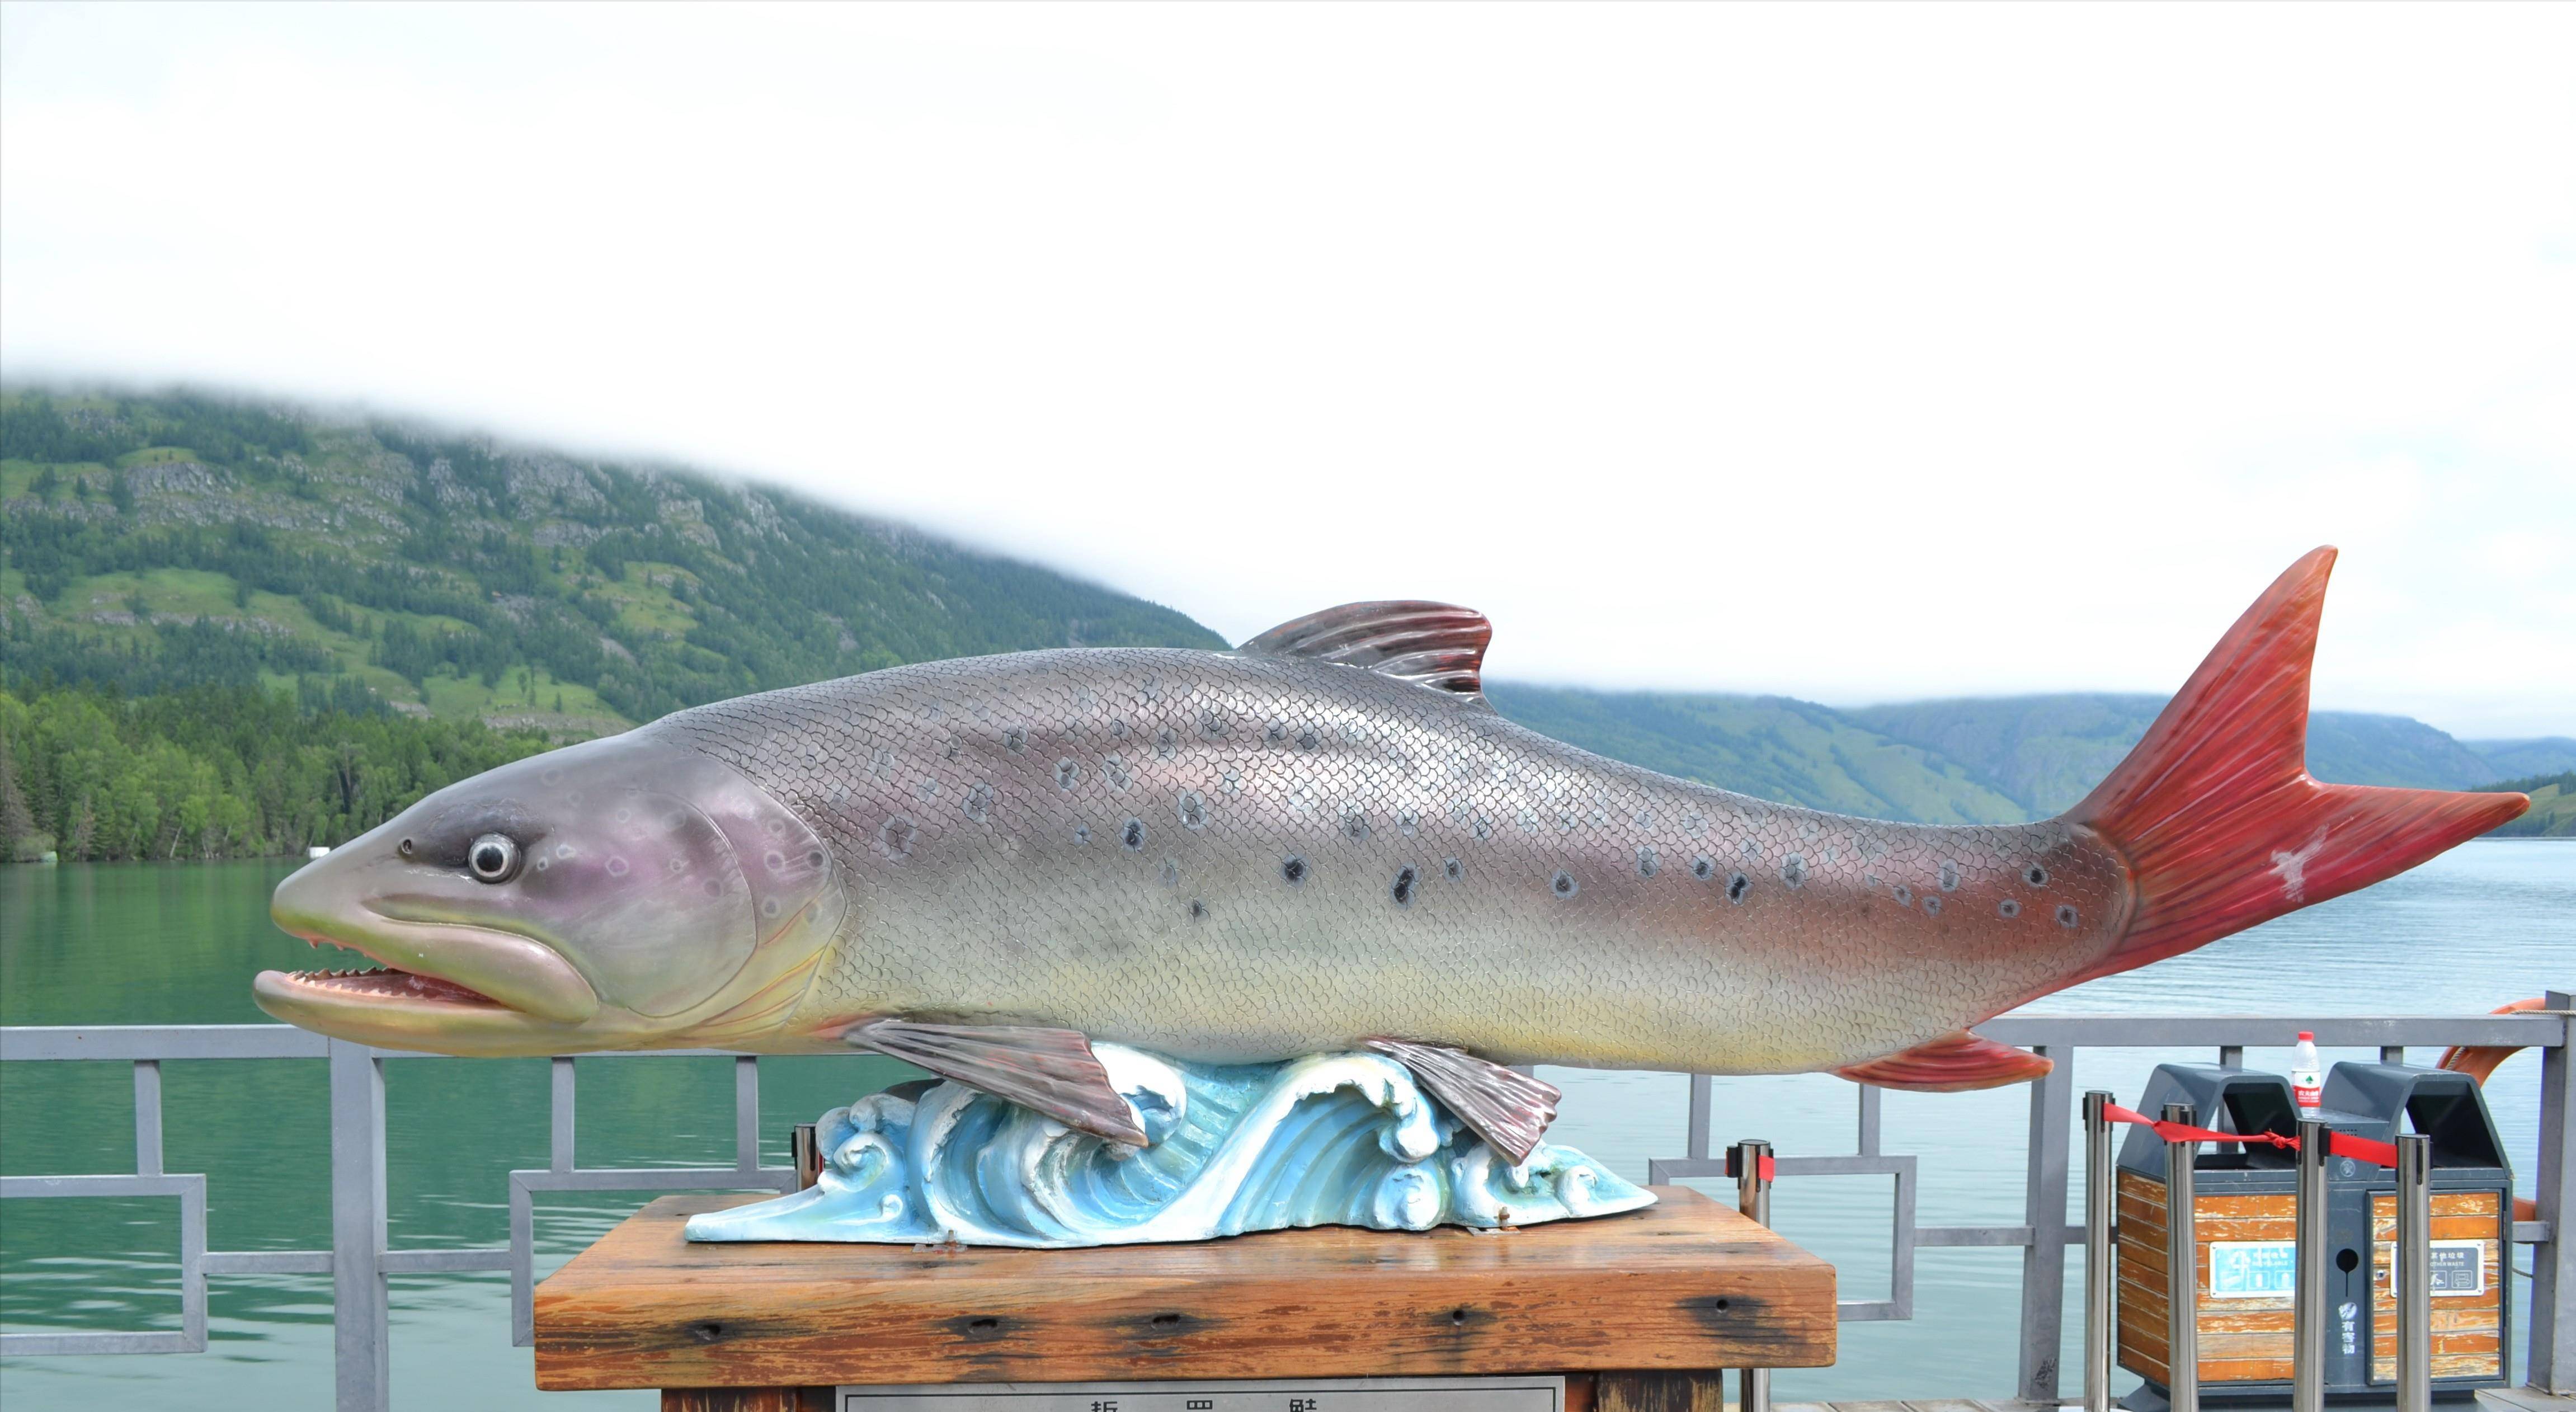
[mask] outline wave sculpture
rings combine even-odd
[[[1270,1064],[1206,1066],[1098,1042],[1094,1051],[1150,1139],[1142,1148],[1107,1140],[962,1084],[945,1081],[899,1086],[822,1115],[816,1137],[824,1158],[819,1185],[784,1197],[690,1218],[689,1240],[935,1243],[1041,1248],[1184,1241],[1264,1230],[1332,1224],[1418,1231],[1445,1224],[1490,1229],[1623,1212],[1651,1205],[1655,1197],[1571,1148],[1541,1142],[1519,1165],[1506,1160],[1421,1088],[1405,1065],[1373,1053],[1335,1053]]]

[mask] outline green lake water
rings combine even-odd
[[[2576,843],[2473,843],[2409,874],[2149,968],[2045,999],[2033,1011],[2233,1014],[2467,1013],[2576,983]],[[0,868],[0,1024],[266,1023],[248,998],[254,971],[316,965],[313,953],[267,923],[267,894],[292,863]],[[163,1066],[167,1170],[210,1174],[209,1243],[223,1250],[324,1249],[329,1225],[326,1077],[319,1060],[173,1063]],[[331,1405],[330,1281],[321,1275],[214,1279],[203,1355],[0,1359],[0,1405],[13,1412],[131,1402],[274,1412]],[[417,1059],[388,1064],[390,1232],[396,1248],[505,1244],[507,1170],[546,1165],[548,1080],[544,1061]],[[0,1325],[11,1331],[177,1327],[175,1201],[46,1199],[0,1201]],[[1778,1375],[1781,1399],[2007,1395],[2014,1381],[2020,1254],[2012,1250],[1922,1250],[1914,1321],[1844,1325],[1839,1365]],[[509,1347],[506,1277],[479,1273],[395,1279],[392,1358],[397,1407],[652,1408],[651,1393],[536,1394],[527,1352]],[[727,1060],[613,1058],[581,1065],[579,1161],[585,1166],[728,1165],[732,1157],[732,1083]],[[1886,1150],[1922,1155],[1922,1223],[2020,1222],[2027,1090],[1886,1098]],[[0,1064],[0,1173],[132,1171],[131,1069],[126,1064]],[[1648,1158],[1682,1153],[1686,1081],[1681,1075],[1548,1070],[1568,1095],[1553,1136],[1642,1181]],[[1774,1219],[1789,1235],[1837,1262],[1846,1297],[1876,1298],[1887,1280],[1887,1182],[1873,1178],[1817,1178],[1778,1187]],[[1846,1152],[1853,1142],[1853,1087],[1822,1075],[1718,1080],[1717,1137],[1768,1137],[1786,1154]],[[855,1056],[764,1060],[764,1162],[784,1164],[787,1126],[910,1072],[889,1061]],[[647,1198],[612,1193],[539,1204],[539,1271],[551,1269]],[[2524,1054],[2500,1070],[2488,1094],[2519,1170],[2528,1178],[2536,1142],[2537,1060]],[[2120,1050],[2080,1054],[2075,1081],[2134,1098],[2154,1062],[2208,1054]],[[2079,1329],[2070,1317],[2064,1362],[2073,1392]],[[2081,1251],[2070,1251],[2068,1310],[2076,1310]],[[2287,1052],[2254,1049],[2249,1066],[2281,1068]]]

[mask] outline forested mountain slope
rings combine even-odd
[[[412,712],[595,732],[705,701],[909,661],[1066,644],[1219,646],[1217,637],[1179,613],[1101,587],[777,491],[676,470],[625,466],[383,422],[334,419],[300,409],[183,394],[71,396],[16,390],[0,397],[0,686],[49,677],[148,692],[193,685],[293,685],[352,708],[374,697]]]

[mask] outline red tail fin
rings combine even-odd
[[[2293,564],[2231,628],[2119,767],[2064,818],[2095,830],[2130,863],[2137,896],[2132,917],[2117,950],[2078,980],[2132,969],[2271,918],[2379,881],[2522,814],[2530,801],[2519,793],[2480,794],[2320,784],[2305,772],[2310,669],[2326,582],[2337,551],[2322,547]]]

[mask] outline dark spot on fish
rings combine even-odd
[[[1940,868],[1940,887],[1945,892],[1955,891],[1961,882],[1961,870],[1954,861],[1944,861]]]
[[[1491,821],[1487,816],[1477,815],[1474,820],[1472,830],[1475,837],[1481,840],[1490,838],[1492,830]]]
[[[1892,889],[1892,895],[1901,905],[1910,906],[1913,900],[1912,890],[1905,885],[1899,884]]]
[[[1024,750],[1027,739],[1027,732],[1021,728],[1011,728],[1004,733],[1004,747],[1012,753],[1020,753]]]
[[[1091,831],[1087,824],[1077,826],[1074,831],[1074,837],[1078,844],[1087,845],[1091,838]]]
[[[1167,727],[1159,731],[1157,737],[1157,752],[1163,758],[1173,758],[1176,752],[1177,737],[1174,731]]]
[[[1123,824],[1122,843],[1130,851],[1139,851],[1143,848],[1146,836],[1145,827],[1140,819],[1130,818]]]
[[[702,882],[702,889],[707,897],[718,898],[722,896],[723,890],[721,880],[711,877]]]
[[[1167,857],[1161,865],[1158,876],[1162,885],[1168,887],[1176,887],[1181,876],[1176,860]]]
[[[1551,890],[1559,899],[1566,899],[1575,896],[1579,890],[1579,885],[1570,873],[1560,870],[1554,874],[1551,884]]]
[[[972,821],[980,823],[985,821],[993,795],[991,787],[987,784],[978,784],[972,788],[962,806],[964,814]]]
[[[606,871],[613,877],[621,877],[626,875],[629,870],[629,865],[625,857],[612,855],[606,862]]]
[[[1272,743],[1278,743],[1284,741],[1286,734],[1286,728],[1284,722],[1273,720],[1267,723],[1265,730],[1265,738]]]
[[[2035,864],[2027,869],[2024,876],[2030,885],[2036,887],[2045,885],[2048,879],[2048,874],[2044,867]]]
[[[1189,911],[1193,920],[1203,920],[1207,911],[1205,903],[1199,899],[1193,899],[1189,905]]]
[[[1123,739],[1128,735],[1128,727],[1123,718],[1113,718],[1110,728],[1111,734],[1115,737]]]
[[[1202,829],[1205,824],[1205,806],[1201,795],[1194,791],[1180,794],[1177,810],[1180,821],[1185,827],[1193,831]]]
[[[1790,854],[1780,871],[1784,882],[1793,890],[1801,888],[1808,874],[1807,863],[1801,854]]]
[[[1927,895],[1923,900],[1923,911],[1929,916],[1938,916],[1943,906],[1943,900],[1937,896]]]
[[[763,899],[760,908],[761,914],[765,917],[773,918],[780,914],[780,904],[778,899],[773,897]]]
[[[1368,837],[1370,830],[1365,815],[1355,812],[1346,817],[1344,827],[1345,834],[1352,840],[1362,840]]]
[[[1070,758],[1063,758],[1055,763],[1055,776],[1060,789],[1070,790],[1078,778],[1080,773],[1078,764]]]
[[[1309,728],[1301,732],[1298,739],[1299,748],[1311,751],[1319,747],[1320,740],[1317,734],[1313,729]]]
[[[1659,858],[1655,850],[1650,847],[1642,847],[1637,850],[1636,861],[1637,869],[1641,877],[1651,878],[1656,875],[1660,868]]]
[[[1444,874],[1450,881],[1457,881],[1463,879],[1463,866],[1460,860],[1453,856],[1444,860]]]
[[[1731,874],[1727,890],[1727,894],[1731,903],[1740,903],[1749,889],[1749,877],[1740,871]]]
[[[1701,880],[1706,880],[1713,876],[1715,869],[1713,860],[1702,854],[1694,859],[1692,867],[1693,876]]]
[[[1400,868],[1395,875],[1390,892],[1392,898],[1398,906],[1409,906],[1417,879],[1417,871],[1411,864]]]
[[[2055,919],[2062,927],[2072,928],[2076,926],[2078,921],[2078,911],[2072,904],[2061,904],[2056,908]]]
[[[825,853],[818,849],[810,851],[806,858],[809,866],[819,868],[823,866],[827,860]]]
[[[891,856],[899,859],[909,855],[918,834],[917,826],[908,817],[898,814],[889,817],[880,828],[878,836],[880,847]]]
[[[2020,914],[2021,904],[2016,900],[2008,898],[1999,903],[1998,910],[2000,916],[2007,919],[2015,918]]]
[[[1301,884],[1307,875],[1308,867],[1306,860],[1299,856],[1291,855],[1283,861],[1282,869],[1284,878],[1291,886]]]

